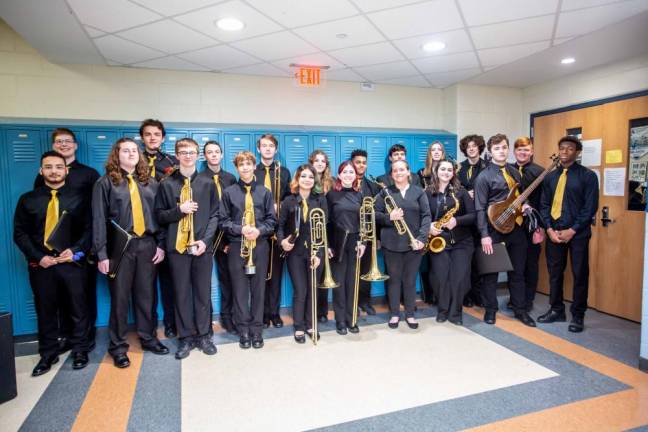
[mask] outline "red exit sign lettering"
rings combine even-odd
[[[299,86],[308,87],[318,87],[322,84],[321,77],[321,69],[318,67],[298,67],[295,73],[295,77]]]

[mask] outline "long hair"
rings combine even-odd
[[[309,163],[313,165],[316,157],[319,155],[323,155],[326,165],[324,171],[320,174],[316,173],[319,177],[319,183],[321,187],[322,193],[326,194],[330,190],[333,188],[334,183],[333,179],[331,175],[330,166],[330,161],[327,154],[323,150],[317,149],[310,154],[308,159]]]
[[[452,160],[448,159],[443,159],[436,164],[434,168],[433,174],[431,177],[430,185],[429,187],[432,193],[439,193],[440,183],[438,177],[438,171],[440,166],[442,162],[447,162],[451,164],[453,168],[453,176],[450,181],[448,186],[452,189],[450,190],[458,191],[461,186],[457,176],[457,165]]]
[[[344,160],[339,166],[337,171],[338,175],[334,184],[333,188],[336,192],[342,190],[342,183],[340,179],[340,175],[343,170],[348,166],[352,167],[355,173],[355,167],[351,160]],[[357,172],[356,177],[352,184],[352,188],[356,191],[360,191],[360,179],[357,178]]]
[[[105,171],[107,176],[109,176],[113,184],[117,186],[124,180],[119,160],[119,152],[122,144],[126,142],[132,142],[138,150],[139,159],[135,171],[136,176],[139,182],[144,185],[148,185],[150,177],[148,166],[143,157],[142,153],[137,144],[133,139],[126,137],[122,137],[116,141],[112,147],[105,164]]]
[[[446,154],[445,149],[443,145],[440,141],[434,141],[429,145],[426,158],[425,167],[423,171],[423,175],[427,177],[432,177],[435,170],[434,169],[439,162],[432,159],[432,150],[433,146],[437,144],[441,146],[442,156],[440,160],[446,159]]]
[[[311,193],[316,192],[318,185],[319,187],[319,182],[317,173],[314,167],[310,163],[306,163],[299,166],[296,171],[291,181],[290,185],[290,189],[291,193],[295,194],[299,192],[299,179],[303,171],[308,170],[313,174],[314,178],[314,184]]]

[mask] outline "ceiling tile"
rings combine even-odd
[[[550,47],[550,41],[545,41],[541,42],[538,42],[505,47],[480,50],[477,51],[483,65],[494,66],[509,63],[532,54],[546,49]]]
[[[328,21],[351,16],[359,14],[357,9],[347,0],[306,1],[300,0],[247,0],[248,5],[249,4],[272,19],[289,28],[301,26]]]
[[[557,10],[558,0],[490,0],[486,1],[482,0],[459,0],[463,15],[468,26],[474,26],[506,21],[514,20],[546,14],[554,14]]]
[[[384,80],[393,78],[411,76],[416,75],[418,72],[408,61],[400,61],[391,63],[353,68],[359,73],[368,79],[372,81]]]
[[[290,77],[290,74],[283,71],[270,64],[266,63],[260,63],[262,64],[253,65],[230,69],[225,70],[221,71],[225,73],[239,74],[250,75],[271,76]]]
[[[591,32],[620,21],[639,13],[648,10],[648,1],[644,0],[631,0],[624,2],[601,6],[569,12],[564,12],[560,14],[556,33],[555,37],[563,37],[574,36]]]
[[[379,83],[395,85],[409,86],[418,87],[430,87],[429,83],[423,76],[419,75],[408,77],[403,77],[386,80],[376,81]]]
[[[481,70],[478,68],[473,68],[469,69],[461,70],[450,72],[428,74],[425,75],[427,79],[431,82],[434,87],[440,88],[444,88],[456,83],[475,76],[480,74]]]
[[[332,69],[339,69],[345,66],[322,52],[310,54],[284,59],[272,63],[279,68],[288,72],[291,72],[290,64],[295,64],[315,66],[328,66]]]
[[[184,0],[180,1],[176,0],[130,0],[133,2],[139,4],[165,16],[170,16],[180,14],[207,6],[212,5],[216,3],[223,2],[223,0]]]
[[[381,43],[366,45],[338,50],[328,52],[337,59],[348,66],[360,66],[391,62],[400,60],[404,60],[403,56],[388,42],[381,42]]]
[[[118,35],[137,43],[171,54],[198,49],[217,44],[218,42],[210,38],[171,20],[165,20],[118,33]]]
[[[231,45],[261,59],[268,60],[275,60],[293,57],[315,52],[318,50],[302,40],[298,37],[288,31],[275,33],[233,43]]]
[[[452,54],[443,56],[434,56],[413,60],[412,63],[422,72],[426,74],[430,73],[445,72],[480,67],[476,56],[474,52],[467,52],[465,53]]]
[[[84,26],[84,27],[86,31],[91,38],[99,37],[105,35],[106,33],[104,32],[87,25]]]
[[[562,0],[561,6],[561,10],[564,11],[579,9],[597,6],[612,3],[619,1],[620,0]]]
[[[559,45],[570,40],[574,39],[574,37],[567,37],[563,38],[555,38],[553,41],[553,46]]]
[[[168,57],[162,58],[134,64],[131,66],[137,67],[158,69],[177,70],[206,71],[210,69],[197,65],[196,65],[173,56]]]
[[[521,20],[495,24],[473,28],[469,30],[477,49],[489,48],[551,39],[554,25],[554,15],[531,18]]]
[[[95,44],[103,56],[112,60],[123,64],[127,64],[144,61],[163,56],[164,54],[156,50],[151,49],[117,37],[112,35],[108,35],[93,40]]]
[[[420,35],[428,33],[431,28],[439,32],[461,28],[463,27],[463,22],[455,3],[453,0],[436,0],[402,7],[394,9],[371,13],[367,15],[389,39],[396,39]]]
[[[331,50],[383,41],[384,38],[367,19],[360,16],[300,28],[293,30],[303,38],[322,50]],[[346,34],[344,38],[336,37],[340,34]]]
[[[414,3],[420,2],[420,0],[354,0],[354,3],[361,9],[365,12],[375,11],[383,9],[392,8],[406,5]]]
[[[473,49],[471,42],[465,29],[460,29],[441,33],[437,33],[403,39],[395,40],[394,44],[410,59],[429,56],[453,54],[454,53],[469,51]],[[438,41],[446,43],[446,48],[441,51],[433,53],[424,51],[422,47],[425,43],[432,41]]]
[[[203,33],[222,41],[228,42],[252,37],[263,34],[275,32],[282,30],[281,26],[275,23],[254,9],[238,0],[234,0],[219,4],[175,17],[174,19],[192,28],[199,29]],[[245,26],[242,30],[234,32],[223,31],[216,26],[215,22],[220,19],[226,17],[233,17],[242,21]]]
[[[113,32],[143,24],[160,19],[161,16],[126,0],[113,0],[109,1],[97,0],[69,0],[67,2],[81,22],[106,32]]]
[[[224,45],[219,46],[211,47],[179,55],[178,57],[194,63],[202,65],[211,70],[220,70],[260,63],[260,60],[231,47]]]
[[[325,79],[339,81],[363,82],[366,80],[351,69],[338,69],[334,70],[326,71]]]

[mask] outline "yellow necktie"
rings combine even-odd
[[[251,219],[253,223],[255,219],[254,210],[254,206],[253,199],[251,193],[251,186],[245,185],[244,186],[246,190],[245,203],[245,211],[251,213]],[[251,242],[251,247],[255,247],[256,243],[255,239],[254,241]]]
[[[303,222],[306,222],[307,220],[309,208],[308,206],[307,199],[302,198],[302,216]]]
[[[558,220],[561,216],[564,193],[567,179],[567,169],[563,169],[563,171],[560,176],[556,187],[553,200],[550,214],[554,220]]]
[[[150,176],[154,178],[155,178],[155,172],[156,174],[155,168],[155,164],[156,156],[148,156],[149,162],[148,167],[149,165],[150,171]]]
[[[219,175],[217,174],[216,173],[213,177],[217,190],[219,200],[221,199],[222,189],[221,191],[221,186],[219,180]]]
[[[467,176],[468,180],[470,180],[472,176],[473,168],[473,167],[471,164],[469,167]]]
[[[503,175],[510,190],[516,185],[515,181],[508,172],[505,167],[501,167],[501,170]],[[517,216],[515,220],[518,225],[521,225],[523,221],[523,217],[521,216]],[[520,190],[516,189],[515,194],[516,197],[519,196],[519,191]]]
[[[267,188],[272,194],[272,184],[270,176],[270,167],[268,166],[265,167],[265,172],[264,187]]]
[[[59,216],[59,203],[56,190],[51,190],[51,197],[47,207],[45,226],[44,237],[44,245],[50,250],[54,249],[47,243],[47,240],[51,234],[55,227],[58,222]]]
[[[129,189],[131,204],[133,220],[133,231],[137,236],[141,236],[146,230],[143,212],[142,205],[138,188],[131,174],[127,175],[129,185]]]
[[[184,253],[189,244],[193,243],[193,214],[185,214],[178,223],[178,231],[176,237],[176,250],[180,253]],[[181,190],[179,199],[180,203],[192,200],[192,195],[189,177],[184,179],[184,184]]]
[[[518,169],[519,172],[522,177],[523,174],[523,166],[519,166]]]

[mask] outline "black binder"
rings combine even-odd
[[[119,269],[123,257],[128,248],[133,236],[126,231],[113,220],[111,220],[109,225],[108,246],[108,251],[109,263],[110,263],[108,276],[111,278],[115,278]]]
[[[47,240],[47,244],[51,246],[54,251],[59,254],[70,247],[72,242],[71,240],[72,234],[72,218],[65,209],[60,216],[58,221]]]
[[[513,266],[512,264],[506,248],[505,243],[493,243],[493,254],[489,255],[485,254],[480,246],[477,248],[476,253],[477,264],[479,275],[482,275],[491,273],[508,272],[513,270]]]

